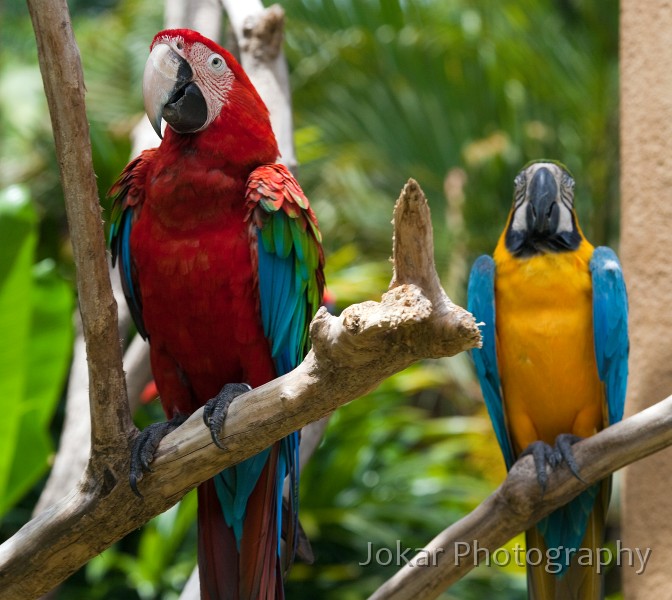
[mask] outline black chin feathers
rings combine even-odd
[[[505,237],[505,243],[507,248],[512,255],[519,258],[524,258],[545,253],[558,253],[576,250],[579,246],[581,242],[581,236],[575,227],[574,221],[572,231],[551,233],[523,232],[514,231],[510,226]]]

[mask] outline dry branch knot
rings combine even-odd
[[[274,4],[261,13],[249,17],[245,19],[242,30],[243,38],[240,42],[242,50],[249,53],[257,60],[261,62],[271,62],[277,58],[281,51],[284,38],[284,11],[281,6]]]
[[[477,347],[480,343],[480,333],[472,315],[450,301],[440,284],[433,260],[433,236],[429,206],[420,186],[412,179],[403,188],[394,210],[394,249],[393,253],[394,275],[389,288],[379,303],[370,301],[348,307],[338,318],[329,316],[325,309],[318,312],[311,326],[310,334],[317,362],[325,361],[335,368],[341,366],[360,367],[365,364],[368,368],[386,371],[392,363],[408,365],[424,358],[439,358]],[[382,357],[381,348],[386,348]]]
[[[411,284],[405,284],[385,293],[380,303],[370,301],[352,306],[343,311],[342,317],[345,330],[352,335],[378,334],[382,328],[390,331],[428,319],[432,314],[432,304],[423,294],[421,289]]]
[[[405,283],[414,283],[420,287],[431,301],[436,304],[439,296],[443,293],[435,267],[433,254],[434,250],[430,209],[423,191],[414,179],[408,179],[395,205],[393,216],[394,231],[393,244],[393,257],[394,269],[390,289]]]

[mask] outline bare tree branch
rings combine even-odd
[[[672,395],[657,404],[575,445],[574,453],[583,481],[578,480],[565,468],[550,473],[548,486],[544,495],[538,485],[532,457],[526,457],[515,464],[502,485],[471,513],[439,534],[406,565],[372,595],[369,600],[428,600],[438,597],[445,589],[468,573],[477,563],[474,554],[475,544],[492,552],[557,508],[565,504],[582,491],[624,466],[672,445]]]
[[[121,350],[117,328],[117,309],[107,272],[106,252],[95,178],[92,165],[88,123],[84,106],[84,84],[79,53],[74,37],[65,0],[29,0],[28,5],[36,35],[39,62],[49,107],[60,170],[75,262],[77,266],[77,287],[88,360],[93,446],[104,453],[110,448],[127,447],[134,431],[127,406],[125,383],[121,362]]]
[[[164,24],[166,29],[181,28],[191,29],[199,32],[213,40],[220,39],[223,14],[220,0],[165,0]]]
[[[85,470],[89,459],[91,431],[89,414],[88,375],[85,341],[81,328],[81,321],[77,315],[76,335],[74,342],[73,355],[68,382],[65,416],[59,448],[47,481],[33,512],[36,515],[62,498],[78,482]]]

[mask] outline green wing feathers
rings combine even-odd
[[[248,214],[256,236],[256,251],[262,318],[265,333],[271,345],[272,353],[279,376],[296,367],[308,350],[308,325],[321,302],[324,289],[324,257],[317,220],[305,195],[289,170],[282,164],[267,164],[255,169],[248,179],[246,195]]]

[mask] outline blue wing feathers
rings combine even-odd
[[[319,248],[319,239],[311,228],[312,240],[307,240],[308,232],[300,221],[305,218],[315,218],[309,212],[308,203],[300,204],[300,211],[293,204],[285,211],[282,203],[299,204],[296,199],[302,197],[291,190],[293,185],[301,192],[289,172],[280,165],[266,165],[254,171],[248,181],[247,201],[250,208],[249,218],[255,222],[256,247],[261,316],[264,334],[268,340],[277,375],[282,375],[297,367],[307,350],[307,327],[309,318],[318,307],[308,293],[323,284],[321,254]],[[270,448],[262,453],[226,470],[217,477],[217,493],[228,523],[232,523],[239,548],[246,504],[268,459]],[[282,529],[282,493],[285,478],[289,475],[290,489],[290,513],[295,526],[286,528],[295,538],[287,541],[295,548],[298,501],[298,459],[299,433],[295,432],[282,440],[276,469],[278,548],[280,554],[280,533]],[[274,187],[279,180],[283,182],[279,187]],[[273,172],[269,178],[267,168]]]
[[[282,375],[294,369],[299,363],[307,350],[307,320],[318,307],[311,305],[310,292],[312,279],[317,277],[317,270],[322,268],[318,260],[310,261],[318,256],[312,242],[306,240],[307,232],[302,229],[298,221],[303,216],[301,211],[286,211],[276,204],[264,202],[262,198],[258,205],[267,213],[258,222],[261,226],[256,229],[261,316],[265,334],[269,342],[277,374]],[[294,539],[287,540],[291,548],[296,548],[298,497],[298,461],[299,433],[295,432],[282,440],[277,469],[277,505],[278,532],[282,531],[282,493],[285,477],[289,475],[290,495],[290,511],[294,525],[287,528]],[[274,191],[287,201],[286,190]],[[278,539],[278,553],[280,553],[280,539]]]
[[[115,266],[119,262],[120,279],[123,291],[133,319],[140,334],[144,339],[148,338],[142,317],[142,306],[139,292],[136,288],[133,273],[133,262],[130,244],[130,240],[136,204],[127,204],[126,199],[131,185],[123,178],[118,186],[113,205],[113,221],[110,227],[109,238],[109,243],[112,255],[112,265]]]
[[[498,368],[496,352],[495,313],[495,295],[494,291],[495,263],[491,256],[483,255],[476,260],[471,271],[468,286],[468,310],[473,314],[477,321],[483,323],[480,327],[482,336],[482,349],[473,350],[472,354],[481,388],[497,439],[503,454],[507,469],[511,468],[515,460],[513,449],[507,432],[501,390],[501,385]]]
[[[290,330],[305,326],[305,323],[297,323],[295,317],[297,306],[301,304],[301,295],[291,288],[295,287],[293,268],[290,259],[283,259],[273,252],[265,250],[262,240],[259,244],[258,255],[262,321],[265,335],[271,344],[271,352],[276,364],[279,374],[283,374],[294,368],[297,364],[280,366],[277,362],[279,356],[291,341]],[[263,237],[258,235],[259,240]]]
[[[300,359],[306,351],[305,342],[306,315],[314,308],[309,305],[308,290],[311,274],[305,262],[306,255],[300,235],[295,234],[296,227],[290,222],[291,218],[283,211],[277,211],[268,216],[263,228],[270,227],[272,232],[258,230],[258,264],[260,285],[261,313],[265,334],[271,345],[271,352],[279,375],[284,374],[297,366]]]
[[[628,330],[628,309],[627,294],[620,263],[615,253],[609,247],[597,247],[594,252],[590,262],[593,288],[593,318],[595,353],[599,377],[604,382],[608,409],[608,425],[622,420],[624,407],[628,373],[628,355],[629,351]]]

